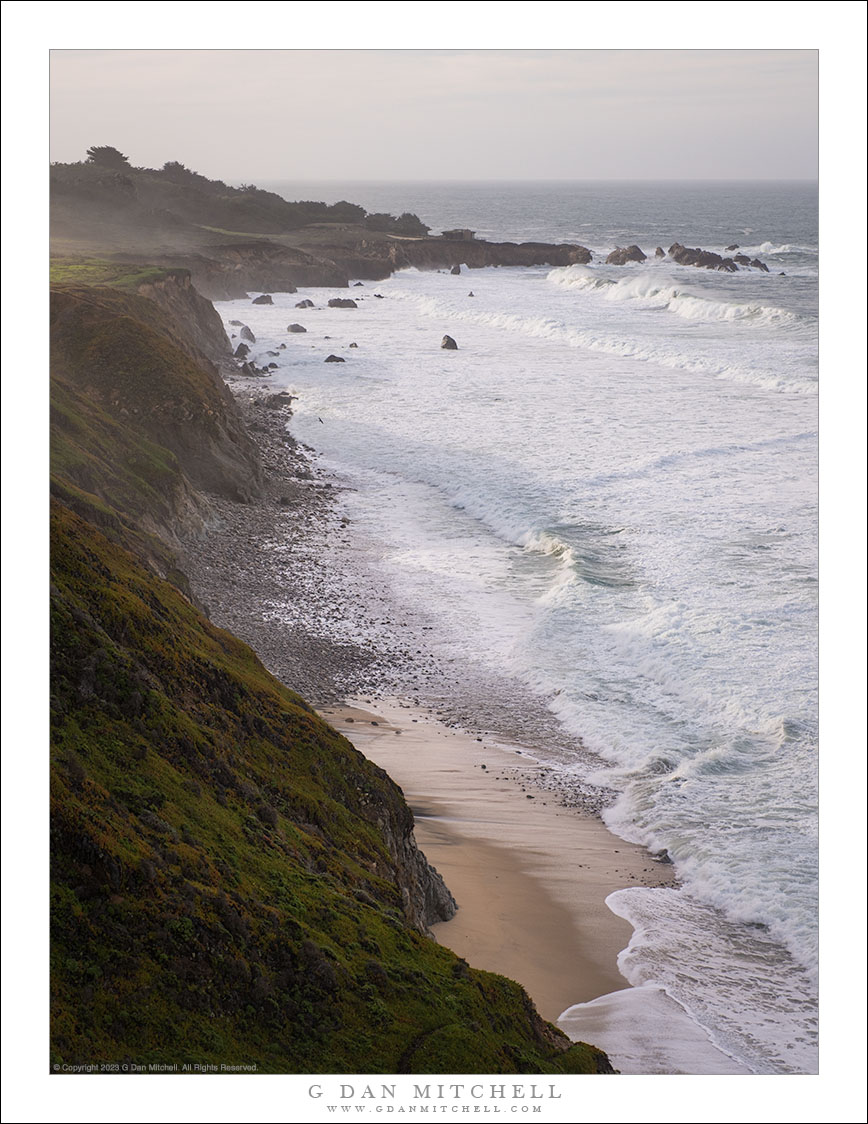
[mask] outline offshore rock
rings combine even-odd
[[[236,359],[245,359],[249,353],[250,350],[247,344],[242,342],[238,345],[233,354]]]
[[[456,264],[452,266],[450,271],[451,275],[461,275],[461,268],[460,264]]]
[[[239,333],[242,339],[254,343],[256,342],[256,338],[251,330],[248,326],[244,325]]]
[[[287,332],[296,334],[301,333],[306,333],[307,329],[303,326],[297,323],[293,323],[287,326]]]
[[[348,298],[333,298],[328,301],[328,306],[331,308],[359,308],[355,300]]]
[[[458,350],[458,346],[455,340],[447,334],[442,338],[441,345],[441,349],[452,350]]]
[[[345,359],[330,353],[323,362],[328,363],[344,363]]]
[[[737,266],[731,258],[724,258],[717,253],[699,248],[687,248],[676,242],[669,250],[670,256],[679,264],[712,269],[721,269],[732,272],[737,271]]]
[[[737,259],[725,258],[715,252],[704,250],[700,248],[688,248],[676,242],[669,248],[669,256],[679,264],[730,272],[738,271]]]
[[[636,245],[634,244],[626,248],[618,247],[607,256],[606,263],[620,266],[632,261],[639,262],[646,261],[647,255]]]
[[[305,299],[301,301],[296,303],[295,307],[303,309],[308,308],[314,308],[315,306],[313,301],[309,299]]]
[[[263,294],[258,297],[253,299],[252,303],[256,305],[273,305],[273,300],[270,294]]]

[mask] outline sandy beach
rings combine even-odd
[[[561,806],[555,795],[538,786],[542,768],[526,749],[452,730],[424,711],[398,702],[366,708],[349,705],[322,709],[321,714],[400,785],[414,813],[418,845],[442,875],[460,906],[455,919],[433,926],[436,939],[477,967],[507,975],[524,985],[544,1017],[554,1021],[568,1007],[630,986],[617,969],[617,955],[630,942],[631,926],[608,909],[604,899],[615,890],[634,885],[672,885],[671,868],[652,859],[648,853],[613,836],[598,819]]]
[[[592,811],[569,807],[544,783],[547,773],[527,747],[445,724],[421,706],[397,699],[386,703],[366,693],[365,679],[379,679],[368,645],[329,644],[316,628],[316,617],[324,611],[331,595],[322,568],[344,533],[335,510],[336,489],[322,488],[319,473],[310,478],[308,455],[285,434],[286,412],[266,407],[270,388],[248,384],[237,389],[239,404],[259,444],[266,467],[268,495],[258,503],[239,505],[214,500],[215,518],[187,555],[187,565],[195,587],[216,621],[251,643],[272,672],[319,701],[319,712],[400,785],[414,811],[418,845],[443,876],[460,907],[454,920],[434,926],[435,938],[478,968],[503,973],[524,985],[544,1017],[554,1021],[566,1008],[630,986],[617,969],[617,955],[629,943],[632,927],[605,906],[606,896],[629,885],[672,885],[672,868],[611,834]],[[301,617],[260,611],[262,605],[303,608]],[[290,495],[297,515],[286,521],[283,502]],[[284,534],[280,551],[273,548],[276,523]],[[388,667],[401,660],[380,652]],[[353,703],[337,704],[337,698],[357,695]]]

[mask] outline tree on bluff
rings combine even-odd
[[[87,149],[87,163],[118,169],[131,167],[128,157],[112,146],[94,146]]]
[[[422,222],[414,213],[404,212],[395,222],[396,230],[400,233],[412,236],[424,236],[430,231],[430,227]]]
[[[365,219],[365,225],[368,229],[381,232],[387,232],[409,236],[424,236],[431,229],[426,225],[414,214],[406,212],[396,219],[392,214],[378,213],[369,213]]]

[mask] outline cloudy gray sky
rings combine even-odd
[[[817,172],[817,52],[812,50],[369,50],[56,50],[51,53],[51,159],[65,161],[83,160],[87,146],[106,143],[119,148],[137,165],[156,166],[175,159],[211,177],[252,182],[273,179],[813,178]]]

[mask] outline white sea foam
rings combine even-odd
[[[613,893],[606,901],[612,911],[630,921],[635,930],[629,946],[618,958],[619,969],[634,986],[661,988],[705,1029],[712,1044],[752,1072],[805,1073],[817,1072],[816,987],[799,965],[781,957],[777,944],[760,928],[744,929],[726,922],[718,913],[684,890],[652,891],[636,888]],[[676,945],[681,952],[673,956]]]
[[[709,1035],[661,986],[646,985],[604,995],[590,1002],[569,1007],[557,1020],[558,1026],[574,1041],[592,1042],[605,1050],[618,1072],[634,1075],[693,1074],[697,1075],[746,1074],[751,1070],[714,1045]]]
[[[583,266],[571,266],[553,270],[549,275],[549,280],[564,287],[596,294],[608,301],[638,301],[646,307],[664,309],[688,320],[737,322],[748,321],[755,325],[772,326],[786,326],[800,323],[800,317],[791,311],[757,302],[746,302],[714,300],[691,292],[686,286],[679,287],[662,282],[658,274],[642,273],[625,277],[619,280],[596,276]]]
[[[586,318],[577,319],[571,309],[564,309],[564,318],[511,311],[485,311],[463,307],[450,298],[420,296],[417,291],[396,288],[392,295],[415,305],[419,314],[434,321],[473,325],[563,344],[577,350],[597,352],[677,370],[684,370],[773,390],[812,395],[816,394],[816,377],[809,365],[795,365],[771,361],[774,348],[765,347],[760,339],[753,339],[737,350],[714,339],[703,347],[694,339],[683,339],[666,331],[636,332],[636,325],[620,325],[616,335],[612,321],[604,318],[594,327],[585,327]],[[616,301],[634,301],[646,309],[659,308],[672,311],[682,320],[745,324],[763,328],[798,325],[798,318],[785,310],[753,304],[715,302],[679,293],[669,288],[652,290],[652,296],[641,297],[644,282],[639,278],[639,293],[631,291],[630,281],[591,287],[608,302],[612,293],[620,293]],[[587,287],[586,280],[579,280],[579,288]],[[792,345],[799,350],[799,340]]]
[[[301,295],[274,295],[275,306],[242,306],[263,354],[286,340],[273,381],[299,395],[292,429],[359,487],[348,499],[358,542],[368,542],[394,586],[410,636],[415,606],[437,621],[437,659],[519,677],[598,758],[595,770],[553,741],[538,748],[556,771],[618,792],[605,818],[620,835],[670,853],[686,891],[638,891],[617,905],[638,928],[622,968],[633,983],[651,984],[712,1034],[717,1045],[759,1073],[810,1070],[814,1063],[812,977],[816,945],[816,700],[815,623],[816,323],[810,277],[711,273],[649,262],[624,274],[608,267],[473,271],[470,277],[407,271],[361,294],[358,311],[308,310],[306,337],[286,337],[287,315]],[[338,368],[322,364],[327,351],[346,349],[351,340],[359,345]],[[445,331],[459,340],[456,353],[438,348]],[[239,304],[227,304],[225,318],[239,318]],[[413,637],[420,650],[434,633]],[[794,236],[772,246],[804,245]],[[319,306],[331,294],[311,291]]]
[[[794,254],[802,256],[817,257],[818,251],[816,246],[803,245],[790,243],[776,244],[765,240],[759,245],[741,248],[739,252],[749,255],[761,254],[772,255],[785,255]]]

